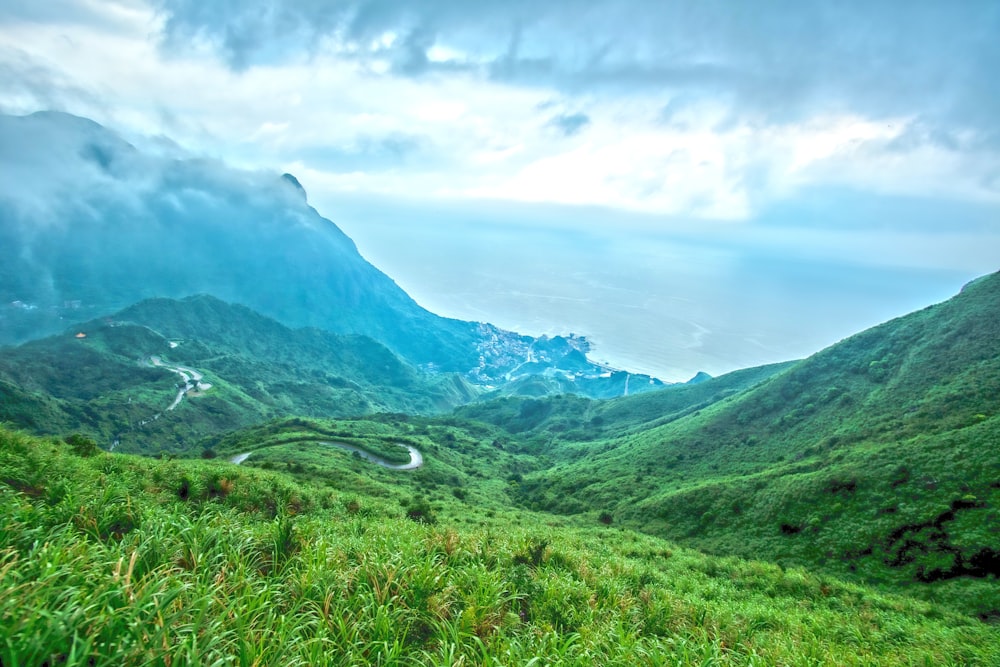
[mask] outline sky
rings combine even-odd
[[[241,168],[292,172],[307,189],[312,204],[353,238],[363,254],[429,309],[447,316],[484,320],[531,334],[581,332],[595,343],[594,357],[671,380],[804,356],[866,327],[948,297],[970,279],[1000,266],[1000,2],[799,2],[795,1],[515,0],[343,0],[48,0],[44,2],[0,1],[0,112],[14,115],[52,108],[91,118],[148,150],[212,157]]]

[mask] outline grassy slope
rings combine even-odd
[[[195,340],[211,348],[208,352],[197,352],[190,346],[180,351],[182,361],[200,362],[218,358],[224,369],[241,378],[253,377],[257,385],[272,393],[290,392],[293,400],[302,401],[306,393],[315,393],[318,385],[336,389],[349,389],[362,395],[374,410],[403,410],[419,413],[436,412],[469,400],[475,395],[472,389],[452,375],[428,376],[402,360],[380,343],[366,336],[333,334],[314,328],[292,329],[242,306],[226,304],[210,296],[202,295],[179,300],[155,299],[142,302],[123,311],[115,318],[154,328],[167,338]],[[286,387],[295,383],[311,385],[306,390],[295,393]],[[334,414],[350,414],[339,410]]]
[[[296,482],[282,474],[205,461],[158,461],[103,453],[80,459],[65,445],[0,431],[0,643],[0,661],[4,664],[244,664],[500,664],[637,665],[829,665],[996,664],[1000,657],[997,629],[918,601],[878,594],[861,587],[765,563],[703,556],[652,537],[606,527],[582,527],[563,520],[542,522],[534,515],[470,516],[432,525],[406,520],[399,505],[359,494],[355,487]]]
[[[600,507],[628,524],[715,551],[806,564],[845,574],[856,571],[869,580],[911,585],[916,592],[945,598],[985,615],[1000,613],[996,576],[1000,571],[1000,404],[1000,273],[976,281],[954,299],[863,332],[804,361],[747,392],[737,394],[670,423],[643,432],[594,443],[590,457],[556,462],[555,466],[524,481],[522,498],[534,508],[562,511]]]
[[[554,446],[574,442],[585,442],[640,432],[672,421],[753,386],[789,367],[792,363],[783,363],[742,370],[695,384],[676,385],[641,394],[606,400],[594,400],[568,394],[542,399],[511,397],[479,402],[457,408],[452,414],[457,418],[488,423],[497,426],[518,439],[519,443],[540,452]]]
[[[429,509],[436,513],[458,512],[450,518],[512,509],[508,479],[538,469],[537,457],[506,450],[499,441],[500,431],[485,424],[455,423],[451,420],[400,415],[376,415],[365,418],[346,420],[310,420],[298,418],[278,420],[205,442],[222,457],[244,452],[254,452],[244,465],[290,472],[303,481],[356,489],[369,495],[385,498],[404,506],[429,504]],[[389,459],[403,455],[398,462],[408,462],[409,455],[394,443],[415,446],[424,456],[424,467],[403,473],[383,469],[350,454],[323,444],[332,441],[350,443]]]

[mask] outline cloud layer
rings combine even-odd
[[[12,84],[0,99],[4,111],[60,108],[97,117],[115,126],[175,137],[187,146],[255,165],[278,163],[316,173],[322,189],[416,196],[494,198],[593,205],[707,219],[746,220],[804,188],[826,185],[895,194],[1000,202],[1000,39],[1000,8],[994,3],[765,3],[614,1],[495,2],[358,0],[337,3],[279,0],[204,3],[191,0],[123,0],[98,6],[83,0],[61,0],[58,7],[34,8],[11,2],[0,4],[1,67]]]
[[[147,154],[220,159],[238,167],[294,173],[321,212],[338,222],[341,211],[352,214],[351,236],[364,236],[365,221],[383,211],[397,227],[431,228],[445,216],[469,230],[490,223],[630,235],[759,258],[771,254],[795,261],[922,271],[946,270],[964,279],[1000,265],[1000,27],[1000,4],[990,0],[955,3],[850,0],[836,3],[625,0],[477,1],[325,0],[54,0],[42,4],[0,0],[0,112],[19,114],[53,108],[89,117],[120,132]],[[1,167],[13,183],[29,172],[11,160]],[[413,267],[379,263],[396,278]]]
[[[994,71],[1000,60],[1000,8],[994,2],[930,3],[863,2],[803,3],[792,0],[737,5],[719,0],[667,2],[655,0],[555,0],[551,2],[431,0],[417,4],[400,0],[358,0],[336,4],[287,0],[205,3],[192,0],[162,0],[164,47],[181,49],[202,42],[217,50],[234,69],[293,61],[305,53],[329,52],[373,66],[387,65],[404,76],[467,73],[489,79],[539,86],[577,94],[611,89],[627,95],[639,90],[724,101],[739,115],[778,122],[811,118],[817,108],[876,117],[917,116],[929,124],[956,123],[982,130],[996,140],[1000,85]]]

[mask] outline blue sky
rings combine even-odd
[[[673,327],[656,298],[638,297],[610,325],[596,301],[572,313],[551,309],[552,299],[573,299],[583,284],[628,282],[640,293],[669,284],[676,299],[701,300],[712,316],[695,309],[670,313],[697,331],[742,331],[761,319],[773,322],[745,335],[761,346],[736,355],[732,337],[709,344],[700,333],[685,353],[644,364],[658,346],[684,347],[670,337],[633,343],[611,357],[674,379],[699,368],[714,372],[806,354],[853,331],[947,296],[972,277],[1000,267],[1000,2],[699,2],[553,0],[549,2],[242,0],[50,0],[42,4],[0,0],[0,111],[15,114],[53,108],[91,117],[147,149],[216,157],[238,167],[294,172],[315,206],[357,240],[362,252],[429,307],[451,315],[552,332],[571,328],[599,339],[597,357],[619,330]],[[588,267],[560,280],[538,269],[538,245],[560,266]],[[486,244],[502,264],[491,271],[467,264]],[[819,323],[808,307],[820,292],[835,320]],[[481,272],[478,297],[458,288],[471,269]],[[670,274],[651,252],[690,268]],[[450,254],[440,251],[443,236],[458,237]]]

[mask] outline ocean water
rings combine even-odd
[[[582,229],[565,226],[508,225],[446,217],[416,220],[396,210],[379,212],[367,209],[336,220],[357,243],[360,251],[426,308],[441,315],[490,323],[530,335],[584,334],[594,344],[590,357],[630,371],[648,373],[667,381],[685,381],[700,370],[716,375],[741,368],[802,358],[863,329],[953,296],[975,273],[961,271],[872,265],[826,257],[804,257],[763,246],[741,245],[715,239],[692,239],[633,229]]]

